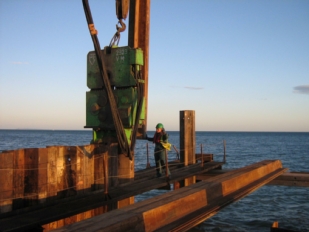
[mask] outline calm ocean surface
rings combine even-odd
[[[275,221],[279,221],[279,228],[291,229],[297,231],[309,231],[309,188],[303,187],[264,186],[259,189],[248,196],[228,206],[212,217],[197,227],[195,227],[203,231],[270,231],[271,224]],[[278,159],[282,161],[283,166],[294,172],[309,172],[309,133],[256,132],[196,132],[196,153],[200,153],[200,145],[203,144],[203,153],[213,153],[216,161],[223,161],[223,140],[226,140],[226,163],[222,169],[230,169],[239,168],[257,162],[268,159]],[[92,137],[91,131],[87,130],[81,131],[25,130],[0,130],[0,151],[5,150],[13,150],[21,148],[35,148],[56,145],[65,145],[69,146],[89,144]],[[135,151],[135,170],[145,169],[147,163],[146,156],[146,141],[137,140]],[[154,190],[135,197],[137,202],[151,197],[157,194],[161,194],[165,191]],[[179,132],[168,132],[170,136],[169,141],[179,150]],[[154,166],[153,151],[153,145],[149,143],[150,160],[151,166]],[[169,160],[174,160],[176,157],[176,152],[172,150],[169,153]],[[148,136],[152,136],[153,132],[148,132]]]

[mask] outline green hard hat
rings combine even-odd
[[[162,123],[158,123],[156,126],[157,130],[159,128],[164,128],[163,124]]]

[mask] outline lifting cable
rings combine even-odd
[[[101,76],[103,80],[106,90],[112,114],[113,121],[114,123],[118,141],[118,143],[123,154],[126,154],[132,161],[132,155],[122,122],[118,111],[117,106],[106,70],[106,68],[103,57],[102,58],[101,50],[99,42],[97,35],[97,31],[94,26],[92,17],[89,5],[88,0],[83,0],[83,6],[86,18],[91,36],[93,42],[98,63],[100,71]]]

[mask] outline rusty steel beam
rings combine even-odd
[[[148,101],[148,87],[149,53],[149,47],[150,25],[150,0],[130,0],[129,26],[128,39],[128,45],[132,48],[141,48],[143,51],[144,60],[144,64],[142,70],[142,75],[145,81],[145,89],[144,93],[145,101],[145,125],[141,128],[139,128],[137,138],[139,138],[146,133],[147,129],[147,123]]]
[[[180,140],[180,162],[184,164],[184,166],[187,166],[196,163],[195,146],[196,148],[195,131],[195,111],[193,110],[183,110],[185,111],[180,111],[179,115],[180,129],[180,134],[179,138]],[[196,182],[196,178],[194,175],[193,177],[187,178],[179,183],[180,187],[187,186]]]
[[[292,186],[305,187],[309,187],[309,173],[297,172],[288,172],[290,173],[285,173],[279,176],[272,181],[267,184],[271,185],[275,185]]]
[[[137,203],[87,220],[63,227],[60,231],[80,231],[84,230],[95,231],[171,231],[169,230],[179,231],[186,230],[200,223],[208,217],[214,214],[223,207],[241,198],[254,191],[286,171],[279,160],[265,160],[231,172],[214,177],[206,181],[201,182]]]
[[[305,187],[309,187],[309,173],[307,172],[286,172],[276,178],[267,184],[268,185],[275,185],[288,186]],[[216,176],[229,172],[233,171],[231,170],[213,170],[209,172],[204,174],[197,175],[197,180],[207,180],[212,177]]]
[[[185,164],[184,165],[186,166],[190,164],[192,164],[196,162],[195,151],[196,144],[195,137],[195,111],[193,110],[185,110],[180,112],[179,116],[180,126],[180,162]]]
[[[4,152],[0,153],[0,182],[1,186],[0,197],[0,214],[3,213],[12,211],[13,200],[14,194],[18,195],[19,193],[14,193],[14,183],[13,179],[14,175],[14,155],[9,152]],[[15,181],[15,183],[20,183],[17,181]]]

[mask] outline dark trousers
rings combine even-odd
[[[161,147],[157,147],[156,145],[155,149],[154,154],[156,166],[156,170],[157,174],[158,177],[162,176],[162,172],[164,168],[166,172],[165,158],[166,157],[165,153],[165,149]],[[167,172],[169,176],[170,174],[170,172],[168,168],[167,167]]]

